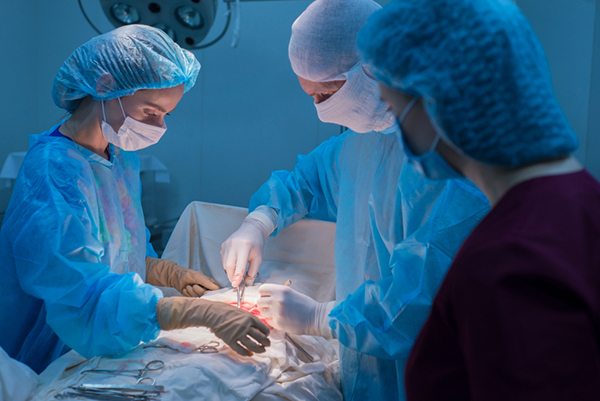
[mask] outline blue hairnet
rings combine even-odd
[[[545,54],[531,26],[515,4],[510,0],[397,0],[374,14],[360,32],[358,38],[359,52],[376,78],[391,88],[424,98],[425,106],[435,125],[443,131],[448,139],[469,156],[486,163],[505,166],[517,166],[570,153],[578,147],[578,141],[555,97],[551,82],[551,77]]]
[[[129,25],[121,27],[92,39],[74,51],[64,63],[55,78],[52,92],[53,100],[57,106],[71,112],[75,110],[81,99],[90,94],[97,101],[131,95],[141,89],[157,89],[168,88],[184,84],[185,93],[193,87],[200,69],[200,64],[192,53],[181,48],[159,29],[143,25]]]

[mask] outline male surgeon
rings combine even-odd
[[[346,400],[387,399],[405,399],[403,379],[406,360],[419,331],[429,312],[432,300],[460,244],[488,211],[488,202],[470,181],[452,174],[425,176],[436,170],[423,169],[405,161],[399,130],[393,114],[381,100],[377,83],[364,67],[357,54],[356,37],[370,15],[381,7],[371,0],[315,0],[293,24],[289,50],[289,58],[303,90],[312,97],[320,120],[348,127],[346,132],[324,142],[306,156],[300,156],[293,171],[276,171],[251,198],[250,213],[241,226],[222,245],[222,262],[234,287],[244,279],[248,285],[258,273],[266,238],[306,217],[336,222],[335,257],[336,281],[336,301],[319,303],[287,286],[268,284],[261,285],[259,307],[272,326],[294,334],[308,334],[339,339],[343,395]]]

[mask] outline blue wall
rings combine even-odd
[[[195,53],[203,66],[196,87],[186,95],[167,122],[169,129],[159,144],[140,152],[156,155],[171,171],[171,184],[160,184],[159,219],[164,220],[177,217],[189,202],[197,200],[247,206],[250,196],[268,177],[272,170],[293,168],[297,153],[307,153],[325,139],[339,133],[339,126],[319,123],[310,97],[303,93],[289,65],[287,47],[292,23],[310,1],[270,1],[242,3],[241,41],[236,49],[230,48],[231,32],[217,45]],[[44,131],[59,120],[64,113],[53,105],[50,95],[53,78],[62,63],[74,49],[95,35],[81,14],[75,0],[42,0],[16,1],[2,0],[4,18],[0,27],[0,74],[4,77],[0,107],[3,129],[1,134],[0,163],[12,151],[27,150],[27,135]],[[538,34],[548,55],[557,96],[580,139],[581,147],[575,155],[600,178],[600,49],[600,0],[516,0]],[[104,30],[111,29],[96,0],[83,0],[94,22]],[[213,35],[221,28],[225,9],[221,2]],[[9,191],[0,189],[0,212],[5,208]]]
[[[3,163],[9,153],[13,151],[28,149],[27,134],[36,132],[38,124],[38,95],[39,91],[38,60],[37,2],[2,0],[2,20],[0,24],[0,74],[3,78],[0,93],[0,120],[2,124],[0,131],[0,163]],[[0,184],[0,213],[5,210],[11,191]]]
[[[583,163],[587,162],[586,152],[588,143],[588,123],[591,110],[589,106],[591,91],[592,69],[592,59],[594,44],[594,24],[598,17],[597,13],[598,3],[594,0],[517,0],[517,3],[529,20],[538,35],[547,55],[552,73],[555,92],[564,110],[580,141],[580,148],[575,152],[575,156]],[[594,172],[600,177],[600,169]],[[596,47],[600,46],[600,42],[596,41]],[[600,72],[596,69],[596,76]]]
[[[597,1],[595,13],[594,38],[592,56],[592,73],[590,89],[590,98],[588,112],[588,124],[586,154],[586,166],[596,177],[600,179],[600,0]]]
[[[242,3],[241,39],[237,48],[230,48],[232,29],[220,43],[205,50],[194,52],[202,65],[197,84],[183,99],[167,121],[168,131],[159,144],[140,152],[156,155],[171,171],[171,184],[158,184],[161,195],[158,208],[161,220],[177,217],[189,202],[197,200],[247,206],[250,196],[269,176],[272,170],[293,167],[297,153],[307,153],[325,139],[340,132],[338,126],[319,122],[310,97],[302,91],[290,66],[287,53],[291,24],[310,2],[306,1]],[[1,25],[0,45],[11,57],[0,64],[0,74],[10,77],[10,88],[4,88],[0,103],[4,124],[3,145],[0,149],[1,163],[11,151],[27,150],[27,134],[42,132],[57,122],[64,113],[54,106],[50,95],[53,79],[62,63],[74,49],[96,35],[81,15],[76,2],[69,0],[13,2],[4,0],[12,9]],[[83,0],[92,20],[104,31],[111,28],[95,0]],[[224,21],[225,6],[220,2],[217,21],[211,36],[216,36]],[[5,199],[0,199],[0,211],[5,208]]]

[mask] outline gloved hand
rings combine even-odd
[[[178,265],[174,262],[150,257],[146,257],[146,283],[157,286],[173,287],[183,295],[190,297],[200,297],[208,291],[220,289],[215,280],[206,276],[202,273]]]
[[[250,263],[245,281],[246,285],[252,285],[258,274],[259,268],[262,262],[262,257],[266,239],[275,228],[272,218],[257,209],[248,215],[238,230],[228,237],[221,247],[221,254],[223,266],[233,287],[237,287],[243,278],[248,263]],[[276,213],[264,205],[261,210],[274,214],[276,219]]]
[[[195,298],[176,297],[160,298],[157,307],[157,316],[161,329],[166,330],[180,329],[190,327],[207,327],[218,337],[240,355],[249,356],[253,353],[263,353],[270,344],[268,337],[271,329],[257,317],[248,312],[224,303]]]
[[[292,334],[321,336],[329,339],[333,338],[333,334],[328,324],[328,315],[335,305],[335,301],[324,303],[320,303],[305,295],[285,285],[267,284],[262,284],[259,289],[260,296],[257,305],[262,315],[272,327],[282,330]]]

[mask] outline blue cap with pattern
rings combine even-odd
[[[159,89],[168,88],[184,84],[185,93],[193,87],[200,69],[200,64],[192,53],[181,48],[159,29],[143,25],[128,25],[116,29],[92,39],[74,51],[64,63],[55,78],[52,92],[53,100],[57,106],[71,112],[75,110],[81,99],[89,95],[98,101],[131,95],[141,89]]]
[[[395,0],[373,15],[358,35],[359,53],[377,79],[389,87],[424,99],[425,106],[433,122],[453,144],[474,159],[490,164],[514,167],[572,153],[578,146],[578,141],[557,100],[553,90],[549,68],[543,49],[530,24],[512,0]]]

